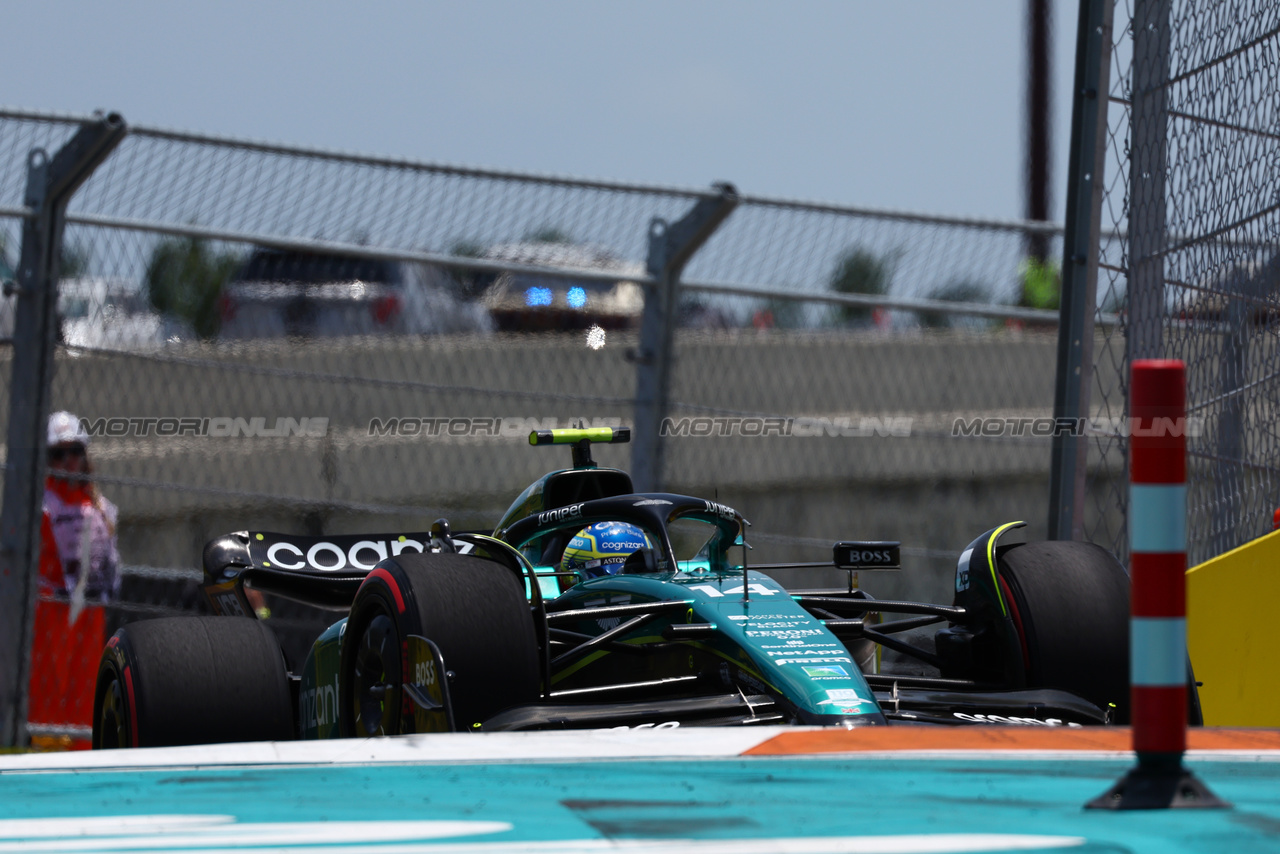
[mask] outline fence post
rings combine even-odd
[[[1080,0],[1063,257],[1054,408],[1055,424],[1078,423],[1090,415],[1090,394],[1098,264],[1101,205],[1103,195],[1113,14],[1113,0]],[[1058,429],[1052,440],[1050,484],[1049,539],[1083,539],[1083,509],[1088,451],[1087,439],[1080,431]]]
[[[637,356],[637,382],[631,468],[635,488],[642,493],[663,489],[662,443],[660,433],[661,422],[667,411],[671,370],[673,333],[679,296],[679,276],[690,259],[738,205],[737,190],[728,182],[714,185],[718,195],[698,201],[688,213],[674,224],[655,217],[650,223],[647,271],[654,281],[646,289]]]
[[[56,317],[58,264],[65,213],[69,199],[123,138],[127,129],[121,116],[111,114],[85,124],[51,159],[43,149],[32,149],[28,159],[28,180],[24,202],[34,213],[24,221],[21,254],[16,279],[16,305],[3,503],[0,513],[0,745],[13,746],[26,743],[27,686],[30,664],[43,488],[46,466],[44,451],[58,322]]]
[[[1129,322],[1127,330],[1128,364],[1138,359],[1159,358],[1163,355],[1162,327],[1165,307],[1164,255],[1167,239],[1166,191],[1168,122],[1168,82],[1170,62],[1170,0],[1135,0],[1132,26],[1134,42],[1131,121],[1132,153],[1129,181],[1130,205],[1129,230]]]
[[[1216,457],[1210,464],[1206,480],[1215,485],[1209,536],[1196,544],[1194,562],[1198,563],[1210,556],[1223,554],[1256,536],[1255,519],[1249,519],[1243,498],[1248,492],[1245,462],[1247,455],[1245,444],[1247,390],[1249,386],[1250,338],[1258,308],[1250,299],[1259,288],[1251,283],[1248,274],[1238,272],[1229,276],[1225,284],[1223,320],[1226,326],[1223,331],[1216,394],[1220,404],[1213,434],[1213,451]],[[1252,354],[1255,362],[1260,360],[1258,354]]]

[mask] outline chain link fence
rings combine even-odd
[[[1122,425],[1127,414],[1127,366],[1133,358],[1176,358],[1186,362],[1188,415],[1188,562],[1195,565],[1270,531],[1280,498],[1280,439],[1275,416],[1280,387],[1280,353],[1276,347],[1280,307],[1276,248],[1280,233],[1280,210],[1275,191],[1280,168],[1280,10],[1275,2],[1132,0],[1116,5],[1111,56],[1111,79],[1102,228],[1113,233],[1101,246],[1099,308],[1121,313],[1122,324],[1100,332],[1095,349],[1094,415],[1106,423]],[[1123,429],[1099,431],[1091,450],[1092,487],[1086,517],[1087,537],[1123,555],[1127,553],[1125,469],[1128,447]]]
[[[548,469],[570,465],[562,449],[529,447],[530,428],[635,423],[638,381],[647,366],[641,316],[654,291],[654,220],[675,224],[700,204],[730,198],[725,187],[697,190],[495,172],[134,127],[70,201],[60,255],[59,325],[50,408],[75,412],[90,433],[95,483],[120,508],[121,596],[106,609],[103,632],[132,619],[201,610],[199,555],[209,538],[243,528],[325,534],[423,529],[447,516],[455,529],[490,529],[522,488]],[[998,523],[1021,517],[1043,538],[1050,438],[1038,426],[1052,415],[1056,312],[1015,307],[1023,293],[1028,235],[1050,240],[1050,257],[1061,253],[1058,227],[891,213],[734,194],[732,211],[681,271],[660,444],[659,486],[732,503],[754,521],[752,540],[758,561],[829,560],[832,541],[851,538],[902,539],[904,571],[863,581],[879,595],[913,595],[949,601],[953,561],[969,540]],[[0,115],[0,228],[9,264],[16,263],[29,149],[58,150],[88,118],[7,111]],[[287,601],[266,601],[270,621],[296,665],[325,616]],[[36,636],[32,670],[41,679],[61,645]],[[599,463],[630,469],[635,447],[597,446]],[[69,719],[30,721],[34,732],[83,732]],[[0,419],[9,422],[9,388],[0,397]]]
[[[874,594],[948,600],[952,564],[969,539],[998,522],[1022,517],[1037,538],[1045,532],[1057,348],[1056,313],[1015,307],[1028,291],[1028,244],[1048,239],[1047,258],[1062,257],[1061,229],[1040,224],[967,220],[752,197],[722,186],[695,190],[481,170],[134,127],[71,199],[59,254],[58,325],[50,404],[85,419],[96,483],[118,506],[123,590],[87,630],[40,624],[32,647],[33,697],[32,732],[83,734],[83,702],[67,695],[68,653],[131,619],[201,610],[199,554],[208,538],[247,527],[319,534],[421,529],[443,516],[457,529],[488,529],[525,484],[568,459],[526,443],[529,429],[574,424],[637,424],[636,445],[596,448],[600,464],[654,472],[654,486],[718,498],[748,515],[758,561],[823,560],[836,538],[902,539],[904,572],[863,578]],[[1195,564],[1267,532],[1280,502],[1276,325],[1280,320],[1276,262],[1280,8],[1273,2],[1132,0],[1117,5],[1109,53],[1099,273],[1091,361],[1090,437],[1083,519],[1085,537],[1125,556],[1127,366],[1134,357],[1178,357],[1187,363],[1190,413],[1188,559]],[[0,110],[0,277],[19,280],[32,151],[61,152],[93,117]],[[663,292],[661,236],[710,204],[728,215],[685,249],[673,292]],[[284,600],[266,602],[270,621],[295,662],[326,616]],[[0,422],[10,423],[16,297],[0,300]],[[645,307],[670,298],[670,323],[655,334]],[[661,416],[648,435],[638,425],[656,404]],[[4,479],[20,470],[8,451]]]

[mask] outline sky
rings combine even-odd
[[[132,123],[473,166],[689,187],[727,180],[752,195],[985,218],[1015,219],[1023,217],[1024,0],[803,0],[648,0],[642,2],[492,0],[340,3],[327,0],[145,0],[96,2],[0,0],[6,35],[0,54],[0,104],[61,112],[117,111]],[[1053,219],[1063,219],[1076,5],[1055,0],[1053,39]]]

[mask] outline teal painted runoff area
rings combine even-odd
[[[892,759],[845,757],[750,757],[726,759],[218,768],[0,774],[0,851],[56,851],[73,838],[75,851],[183,850],[290,851],[485,851],[556,850],[555,843],[577,840],[571,850],[606,850],[609,840],[654,840],[653,850],[924,851],[1066,850],[1088,852],[1280,852],[1280,762],[1219,760],[1193,763],[1194,769],[1218,796],[1234,803],[1230,810],[1085,811],[1082,804],[1103,792],[1132,765],[1128,760]],[[92,816],[157,816],[110,834],[88,821]],[[658,844],[683,839],[708,841],[687,846]],[[203,816],[222,816],[217,827],[202,826]],[[866,836],[899,838],[865,846]],[[362,831],[342,822],[372,822]]]

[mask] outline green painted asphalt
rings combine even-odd
[[[1219,760],[1188,763],[1218,796],[1235,804],[1228,810],[1085,811],[1082,804],[1109,788],[1132,764],[1124,760],[911,759],[840,756],[607,761],[15,772],[0,773],[0,851],[126,851],[143,850],[387,852],[565,850],[913,851],[1008,850],[1068,850],[1094,852],[1280,852],[1280,762]],[[111,833],[84,819],[109,816],[182,816],[182,820],[145,819]],[[378,827],[396,822],[465,822],[461,825],[417,825],[379,836]],[[214,831],[188,832],[168,826],[219,822]],[[676,840],[722,840],[731,845],[680,844]]]

